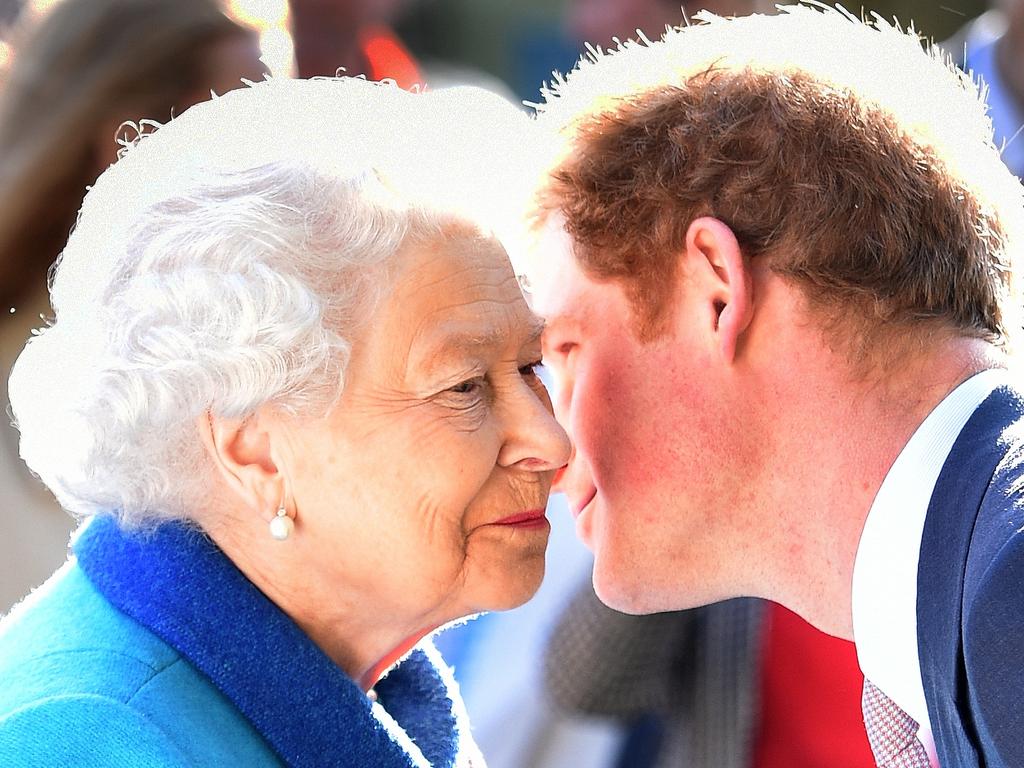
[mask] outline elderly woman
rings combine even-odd
[[[538,329],[499,241],[503,196],[515,191],[515,170],[529,145],[528,120],[500,101],[474,90],[413,94],[359,80],[270,81],[208,101],[138,141],[93,187],[52,281],[55,321],[30,342],[15,366],[10,390],[24,458],[69,510],[90,518],[74,544],[76,556],[0,625],[0,764],[24,766],[481,766],[448,671],[424,638],[441,625],[471,613],[517,606],[540,585],[548,528],[543,512],[553,472],[566,461],[569,449],[534,370],[540,355]]]

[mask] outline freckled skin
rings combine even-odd
[[[291,488],[303,533],[323,543],[308,571],[325,582],[346,585],[339,602],[369,606],[374,615],[411,635],[473,612],[517,607],[532,595],[542,580],[548,527],[525,529],[493,525],[508,516],[545,507],[553,473],[568,457],[567,439],[551,416],[551,402],[531,367],[540,357],[540,341],[528,331],[537,322],[525,303],[504,251],[494,240],[459,231],[438,242],[407,246],[399,256],[393,288],[355,339],[344,393],[336,409],[324,419],[302,423],[290,434],[294,453],[318,459],[299,463]],[[446,329],[482,336],[492,334],[495,341],[449,359],[444,341]]]

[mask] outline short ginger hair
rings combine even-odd
[[[561,151],[538,195],[537,218],[563,217],[581,267],[594,279],[619,281],[634,305],[639,338],[657,338],[669,320],[678,260],[690,222],[703,215],[717,217],[734,231],[746,259],[764,259],[772,271],[799,284],[810,306],[837,323],[854,318],[863,332],[928,324],[1002,345],[1017,328],[1009,265],[1024,233],[1021,186],[1001,162],[978,85],[954,68],[940,51],[878,18],[866,23],[841,10],[788,6],[779,15],[724,19],[706,14],[693,26],[668,31],[660,42],[628,42],[612,52],[595,49],[568,75],[547,88],[537,119],[560,134]]]

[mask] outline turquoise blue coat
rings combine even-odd
[[[376,705],[204,537],[179,525],[166,525],[146,537],[126,535],[108,518],[94,520],[75,545],[76,557],[0,624],[0,766],[59,766],[183,768],[187,766],[383,766],[451,766],[475,752],[449,672],[431,647],[421,647],[378,684]]]

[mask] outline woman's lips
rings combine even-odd
[[[493,525],[521,527],[538,527],[549,524],[545,515],[545,509],[541,509],[529,510],[512,515],[494,522]]]

